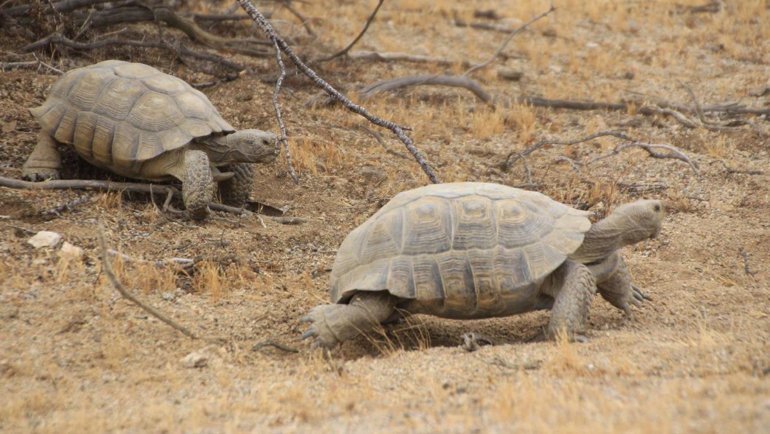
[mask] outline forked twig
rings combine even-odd
[[[407,148],[433,183],[439,183],[438,178],[422,153],[415,146],[412,140],[401,126],[370,114],[365,108],[354,103],[317,75],[317,73],[304,63],[275,31],[267,19],[256,8],[250,0],[237,0],[240,5],[266,34],[271,41],[278,46],[301,71],[332,97],[340,102],[349,110],[362,116],[374,124],[392,131]]]
[[[326,57],[320,59],[316,61],[318,63],[325,62],[347,54],[354,45],[361,39],[368,29],[370,25],[373,21],[384,1],[385,0],[379,0],[377,5],[373,11],[368,18],[362,31],[344,48],[336,53]]]

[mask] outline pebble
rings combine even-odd
[[[70,243],[65,241],[63,242],[59,252],[59,256],[75,259],[79,259],[83,257],[84,253],[83,249]]]
[[[40,248],[47,247],[52,248],[59,244],[62,238],[62,236],[58,233],[49,231],[40,231],[29,239],[26,242],[36,248]]]
[[[209,359],[209,355],[202,351],[196,351],[191,353],[186,356],[181,360],[182,364],[185,368],[201,368],[207,366]]]

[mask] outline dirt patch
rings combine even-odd
[[[366,101],[371,111],[412,128],[411,134],[444,181],[486,181],[514,185],[529,184],[560,201],[602,215],[618,204],[642,197],[665,199],[672,209],[659,238],[623,252],[633,276],[653,299],[627,318],[598,297],[593,304],[588,344],[527,342],[547,321],[547,312],[479,321],[452,321],[420,316],[386,329],[384,336],[347,342],[328,359],[299,341],[301,315],[326,300],[329,271],[342,238],[399,191],[427,184],[425,175],[393,137],[338,107],[307,104],[318,92],[293,72],[281,96],[300,184],[290,181],[283,160],[260,169],[251,197],[284,207],[307,223],[292,225],[216,212],[205,224],[165,215],[144,195],[85,193],[91,198],[57,214],[45,213],[82,196],[84,192],[0,190],[0,395],[0,430],[11,432],[166,431],[170,432],[313,431],[464,432],[524,430],[530,432],[764,432],[770,424],[770,271],[770,144],[767,118],[747,116],[748,125],[725,129],[687,128],[669,116],[645,116],[631,112],[553,110],[516,105],[491,109],[463,89],[422,87]],[[490,93],[511,97],[526,94],[552,98],[615,101],[634,96],[692,104],[684,82],[705,105],[734,101],[754,107],[768,107],[768,96],[751,96],[752,90],[767,84],[769,39],[767,2],[736,2],[715,13],[692,13],[696,1],[627,3],[566,1],[557,3],[557,12],[514,39],[502,60],[475,75]],[[387,2],[357,49],[429,55],[456,62],[481,62],[497,49],[506,34],[455,25],[456,20],[475,22],[474,11],[494,9],[502,18],[491,24],[513,27],[548,8],[547,2],[525,1],[506,6],[480,2]],[[18,178],[39,129],[27,109],[40,104],[55,76],[43,70],[0,72],[0,176]],[[276,129],[271,105],[273,61],[238,56],[250,72],[204,91],[233,126]],[[362,25],[374,4],[338,3],[296,3],[320,36],[317,43],[297,46],[303,57],[346,44]],[[680,160],[652,158],[637,148],[588,164],[620,143],[611,137],[569,146],[547,146],[530,155],[525,162],[502,171],[506,156],[545,138],[571,139],[614,128],[645,142],[675,144],[700,166],[698,174]],[[150,262],[114,261],[120,279],[142,298],[201,335],[227,338],[223,346],[189,340],[119,297],[101,272],[96,226],[105,226],[109,244],[127,255]],[[351,91],[382,79],[408,75],[464,71],[458,66],[344,59],[319,66],[322,76]],[[195,83],[209,79],[148,49],[78,55],[74,51],[56,65],[66,68],[112,57],[147,62]],[[82,258],[62,256],[57,249],[33,249],[25,240],[39,230],[55,231],[85,252]],[[273,17],[282,33],[299,36],[305,31],[292,14],[277,8]],[[458,347],[464,332],[482,333],[495,343],[470,354]],[[111,177],[82,165],[69,153],[64,177]],[[196,260],[194,272],[151,264],[172,256]],[[296,347],[299,353],[252,345],[270,340]],[[500,69],[519,71],[522,79],[512,82],[497,75]],[[23,41],[10,37],[1,43],[7,54]],[[206,362],[183,362],[193,352]]]

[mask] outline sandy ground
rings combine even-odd
[[[592,306],[587,344],[527,341],[549,320],[546,312],[480,321],[451,321],[418,315],[375,336],[345,343],[327,358],[298,339],[304,327],[297,320],[312,307],[326,301],[330,267],[342,238],[398,192],[429,182],[392,135],[337,107],[307,104],[318,91],[291,71],[281,97],[300,183],[290,181],[284,160],[260,168],[252,196],[308,220],[299,226],[217,212],[205,224],[162,213],[145,195],[0,189],[0,432],[723,432],[768,432],[770,425],[770,218],[770,131],[766,117],[741,116],[748,123],[734,127],[688,128],[669,115],[647,116],[634,109],[622,112],[558,110],[508,104],[493,110],[462,89],[420,87],[363,102],[375,113],[411,127],[411,135],[444,181],[485,181],[533,187],[563,202],[604,215],[616,205],[641,197],[666,199],[669,209],[661,237],[623,251],[636,282],[653,298],[628,318],[597,296]],[[770,98],[757,91],[769,86],[770,12],[766,1],[730,2],[718,13],[693,13],[692,2],[556,2],[557,11],[515,38],[493,64],[471,75],[501,99],[525,95],[569,99],[669,101],[692,106],[688,86],[703,105],[735,101],[756,108],[767,108]],[[494,53],[507,34],[452,24],[457,20],[513,28],[548,8],[547,2],[386,2],[371,29],[354,49],[448,58],[452,65],[343,59],[318,66],[320,74],[350,92],[378,80],[416,74],[463,73],[462,61],[481,62]],[[0,72],[0,176],[18,178],[39,128],[26,109],[41,103],[56,76],[44,69]],[[311,43],[294,16],[278,8],[273,17],[280,32],[292,36],[306,59],[345,45],[359,30],[375,2],[295,4],[320,36]],[[203,90],[235,126],[277,130],[270,101],[274,60],[237,57],[250,68],[240,79]],[[610,137],[568,146],[546,146],[527,157],[530,178],[521,161],[508,170],[500,168],[508,154],[547,138],[569,140],[607,129],[621,130],[642,142],[676,145],[700,168],[697,172],[681,160],[651,158],[641,149],[627,149],[603,159],[620,141]],[[113,261],[119,277],[134,293],[201,336],[225,339],[214,343],[186,338],[119,296],[102,272],[97,226],[104,226],[108,244],[135,259]],[[110,57],[143,61],[196,83],[208,78],[170,60],[166,53],[122,49],[85,55],[71,52],[50,62],[64,70]],[[57,249],[34,249],[25,241],[39,230],[54,231],[85,251],[82,257],[65,256]],[[465,332],[481,333],[495,343],[470,353],[458,346]],[[91,171],[69,153],[64,177],[109,175]],[[195,259],[197,266],[187,272],[149,262],[174,257]],[[8,36],[2,44],[6,59],[27,40]],[[83,197],[80,204],[55,216],[45,211]],[[293,353],[255,343],[278,342],[299,349]],[[492,9],[500,19],[474,17],[474,12]],[[500,71],[521,72],[518,82],[500,77]],[[203,366],[187,367],[184,359],[195,355]],[[706,113],[713,122],[732,120]]]

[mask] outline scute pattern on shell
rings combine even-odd
[[[331,277],[331,302],[343,302],[356,291],[373,291],[386,290],[400,298],[419,301],[423,306],[430,306],[430,313],[451,317],[482,317],[500,314],[523,297],[531,297],[540,281],[556,269],[582,243],[584,234],[591,226],[587,212],[576,210],[539,193],[488,183],[456,183],[432,185],[400,193],[368,220],[349,234],[338,251]]]
[[[180,79],[163,73],[148,65],[109,60],[69,71],[54,84],[47,99],[42,106],[29,110],[38,120],[43,130],[62,143],[72,145],[81,156],[99,166],[124,172],[139,171],[142,163],[163,153],[185,146],[194,138],[222,132],[231,132],[235,129],[224,120],[205,95]]]

